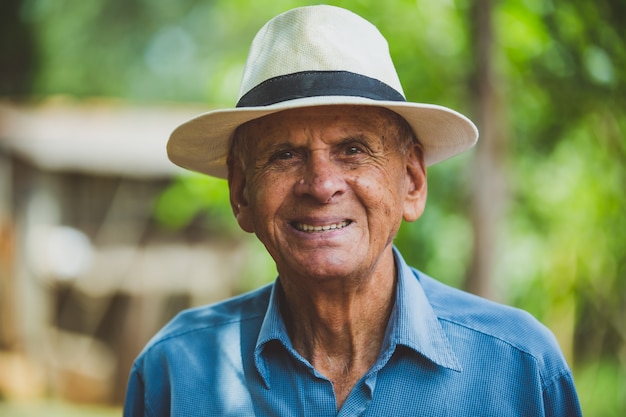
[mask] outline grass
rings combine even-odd
[[[51,417],[119,417],[123,414],[121,408],[113,407],[84,406],[71,404],[57,400],[40,400],[33,402],[0,402],[0,416],[5,417],[38,417],[42,416]]]

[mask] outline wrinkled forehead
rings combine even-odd
[[[262,138],[266,140],[282,140],[291,133],[305,130],[309,130],[314,133],[325,130],[342,129],[358,132],[365,132],[372,133],[382,138],[397,137],[399,132],[404,128],[410,129],[404,119],[394,112],[383,107],[371,106],[356,106],[336,105],[334,106],[324,106],[308,107],[286,110],[262,117],[248,122],[239,127],[235,133],[241,139],[252,140],[258,140]]]

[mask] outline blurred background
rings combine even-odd
[[[120,416],[129,369],[135,356],[156,330],[182,308],[213,302],[274,280],[274,266],[254,238],[239,231],[230,213],[225,182],[183,172],[167,161],[164,146],[173,127],[199,112],[234,105],[247,50],[254,34],[269,18],[292,7],[318,3],[311,0],[3,0],[0,6],[0,416]],[[472,152],[429,168],[429,201],[425,215],[415,223],[403,225],[396,242],[411,264],[448,284],[530,311],[554,332],[573,370],[584,412],[587,416],[626,416],[626,2],[620,0],[404,0],[384,1],[346,0],[327,3],[349,8],[376,24],[387,38],[408,100],[443,104],[470,116],[480,127],[481,139]]]

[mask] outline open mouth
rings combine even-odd
[[[294,228],[298,230],[303,232],[316,233],[324,232],[334,230],[338,230],[344,228],[352,222],[348,220],[344,220],[344,221],[336,223],[325,225],[311,225],[303,223],[297,222],[293,223]]]

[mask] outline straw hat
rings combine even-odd
[[[431,165],[467,150],[475,143],[478,137],[477,128],[468,118],[453,110],[438,105],[407,102],[389,53],[387,42],[375,26],[352,12],[333,6],[320,5],[297,8],[279,15],[268,22],[257,34],[252,43],[243,74],[239,96],[236,108],[217,110],[199,115],[176,128],[170,136],[167,146],[168,155],[171,161],[184,168],[222,178],[227,176],[226,158],[230,139],[238,126],[248,121],[277,112],[289,109],[325,105],[362,105],[385,107],[397,113],[407,120],[424,148],[426,164]]]

